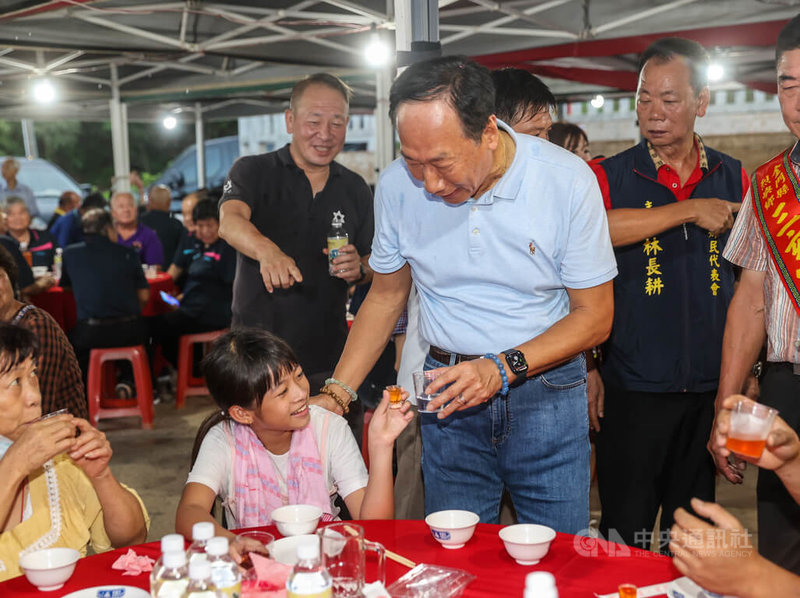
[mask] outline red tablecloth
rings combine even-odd
[[[367,538],[417,562],[453,567],[469,571],[478,577],[465,589],[464,597],[522,596],[526,574],[533,571],[549,571],[555,575],[560,598],[592,598],[595,594],[614,593],[619,584],[627,582],[642,586],[669,581],[680,576],[669,558],[644,551],[565,534],[558,534],[547,556],[536,566],[519,566],[508,556],[498,536],[499,525],[479,524],[473,537],[463,549],[445,550],[431,535],[425,523],[416,521],[375,521],[357,522],[364,526]],[[149,575],[124,576],[110,566],[127,548],[81,559],[72,577],[62,589],[47,594],[48,598],[55,598],[86,587],[115,584],[137,586],[149,590]],[[0,584],[0,596],[43,598],[41,594],[22,576]],[[387,586],[406,572],[408,568],[386,559]],[[154,542],[134,547],[137,554],[158,558],[159,544]],[[374,553],[368,553],[368,581],[374,579]],[[275,528],[263,528],[278,537]]]
[[[173,281],[169,274],[165,273],[161,273],[153,277],[148,279],[150,290],[150,298],[147,304],[142,311],[142,315],[146,317],[158,315],[170,311],[169,306],[160,298],[160,291],[171,293],[174,287]]]
[[[48,312],[65,331],[71,330],[75,325],[77,321],[77,313],[75,301],[71,290],[63,288],[59,286],[54,286],[43,292],[32,296],[30,300],[35,305],[41,309]]]
[[[31,302],[38,307],[48,312],[65,331],[70,331],[75,325],[77,321],[75,298],[70,290],[55,286],[44,292],[31,297]],[[172,278],[166,273],[161,273],[148,280],[150,291],[150,299],[141,314],[146,317],[153,316],[168,312],[170,308],[160,297],[160,291],[171,293],[174,287]]]

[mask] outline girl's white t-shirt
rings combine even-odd
[[[325,446],[326,454],[323,459],[324,470],[333,509],[333,502],[337,494],[344,498],[356,490],[366,487],[368,480],[368,474],[356,441],[345,419],[320,407],[310,405],[311,424],[318,447],[322,446],[322,433],[325,416],[329,417]],[[223,427],[231,424],[227,422],[221,422],[209,430],[201,445],[196,461],[188,476],[187,483],[199,483],[208,487],[220,497],[225,506],[227,525],[231,530],[238,527],[235,515],[228,506],[227,500],[232,478],[233,449]],[[276,471],[276,478],[282,492],[286,492],[286,479],[288,463],[288,452],[282,455],[269,454]]]

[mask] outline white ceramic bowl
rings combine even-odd
[[[425,522],[429,527],[434,538],[446,548],[451,549],[457,549],[463,547],[472,536],[480,517],[475,513],[463,510],[444,510],[432,513],[425,518]]]
[[[41,591],[52,591],[61,588],[71,576],[80,557],[80,553],[76,550],[69,548],[50,548],[29,553],[21,557],[19,563],[29,581]]]
[[[520,565],[535,565],[546,555],[557,533],[551,528],[543,525],[533,524],[518,524],[505,527],[500,530],[499,535],[509,555]]]
[[[315,531],[323,511],[318,507],[310,505],[288,505],[275,509],[271,514],[271,518],[276,525],[280,533],[284,536],[290,536],[310,534]]]
[[[319,542],[318,536],[314,534],[308,535],[299,535],[280,539],[275,541],[271,546],[270,558],[278,562],[288,565],[295,565],[297,562],[297,546],[303,543],[310,542]]]

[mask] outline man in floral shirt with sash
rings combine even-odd
[[[729,309],[723,343],[720,381],[717,397],[717,410],[725,397],[742,391],[747,376],[765,341],[767,345],[767,366],[761,385],[761,402],[778,409],[782,418],[796,431],[800,430],[800,294],[798,290],[800,275],[800,183],[800,147],[796,144],[758,168],[752,179],[752,190],[745,199],[723,254],[724,259],[742,267],[742,275]],[[767,559],[800,575],[800,509],[774,472],[761,469],[757,475],[759,551]],[[776,47],[778,95],[784,122],[793,135],[800,138],[800,15],[788,23],[779,35]],[[708,444],[718,468],[732,483],[742,483],[743,467],[740,463],[731,465],[719,452],[713,436]]]

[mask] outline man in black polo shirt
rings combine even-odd
[[[69,335],[75,349],[85,380],[88,373],[89,354],[92,348],[122,347],[143,344],[145,340],[145,328],[141,320],[141,311],[149,299],[150,291],[142,270],[141,263],[136,250],[116,244],[117,235],[110,214],[103,209],[92,209],[82,216],[82,228],[85,241],[68,246],[64,251],[61,285],[72,288],[76,300],[78,323]]]
[[[287,131],[293,136],[290,144],[274,152],[240,158],[231,168],[220,203],[220,236],[239,251],[233,294],[233,325],[258,327],[271,331],[287,340],[296,353],[312,384],[320,384],[332,371],[346,339],[345,303],[348,284],[368,282],[371,278],[368,260],[373,232],[372,196],[369,188],[361,177],[333,161],[343,147],[347,128],[350,90],[340,79],[327,74],[315,74],[295,85],[286,115]],[[333,262],[333,274],[329,273],[326,238],[334,218],[342,222],[350,240]],[[331,399],[329,407],[336,408]]]
[[[164,185],[159,185],[151,189],[148,194],[146,211],[140,218],[141,223],[155,231],[162,245],[163,253],[162,269],[166,271],[173,259],[176,250],[185,230],[182,224],[170,214],[171,196],[169,188]]]

